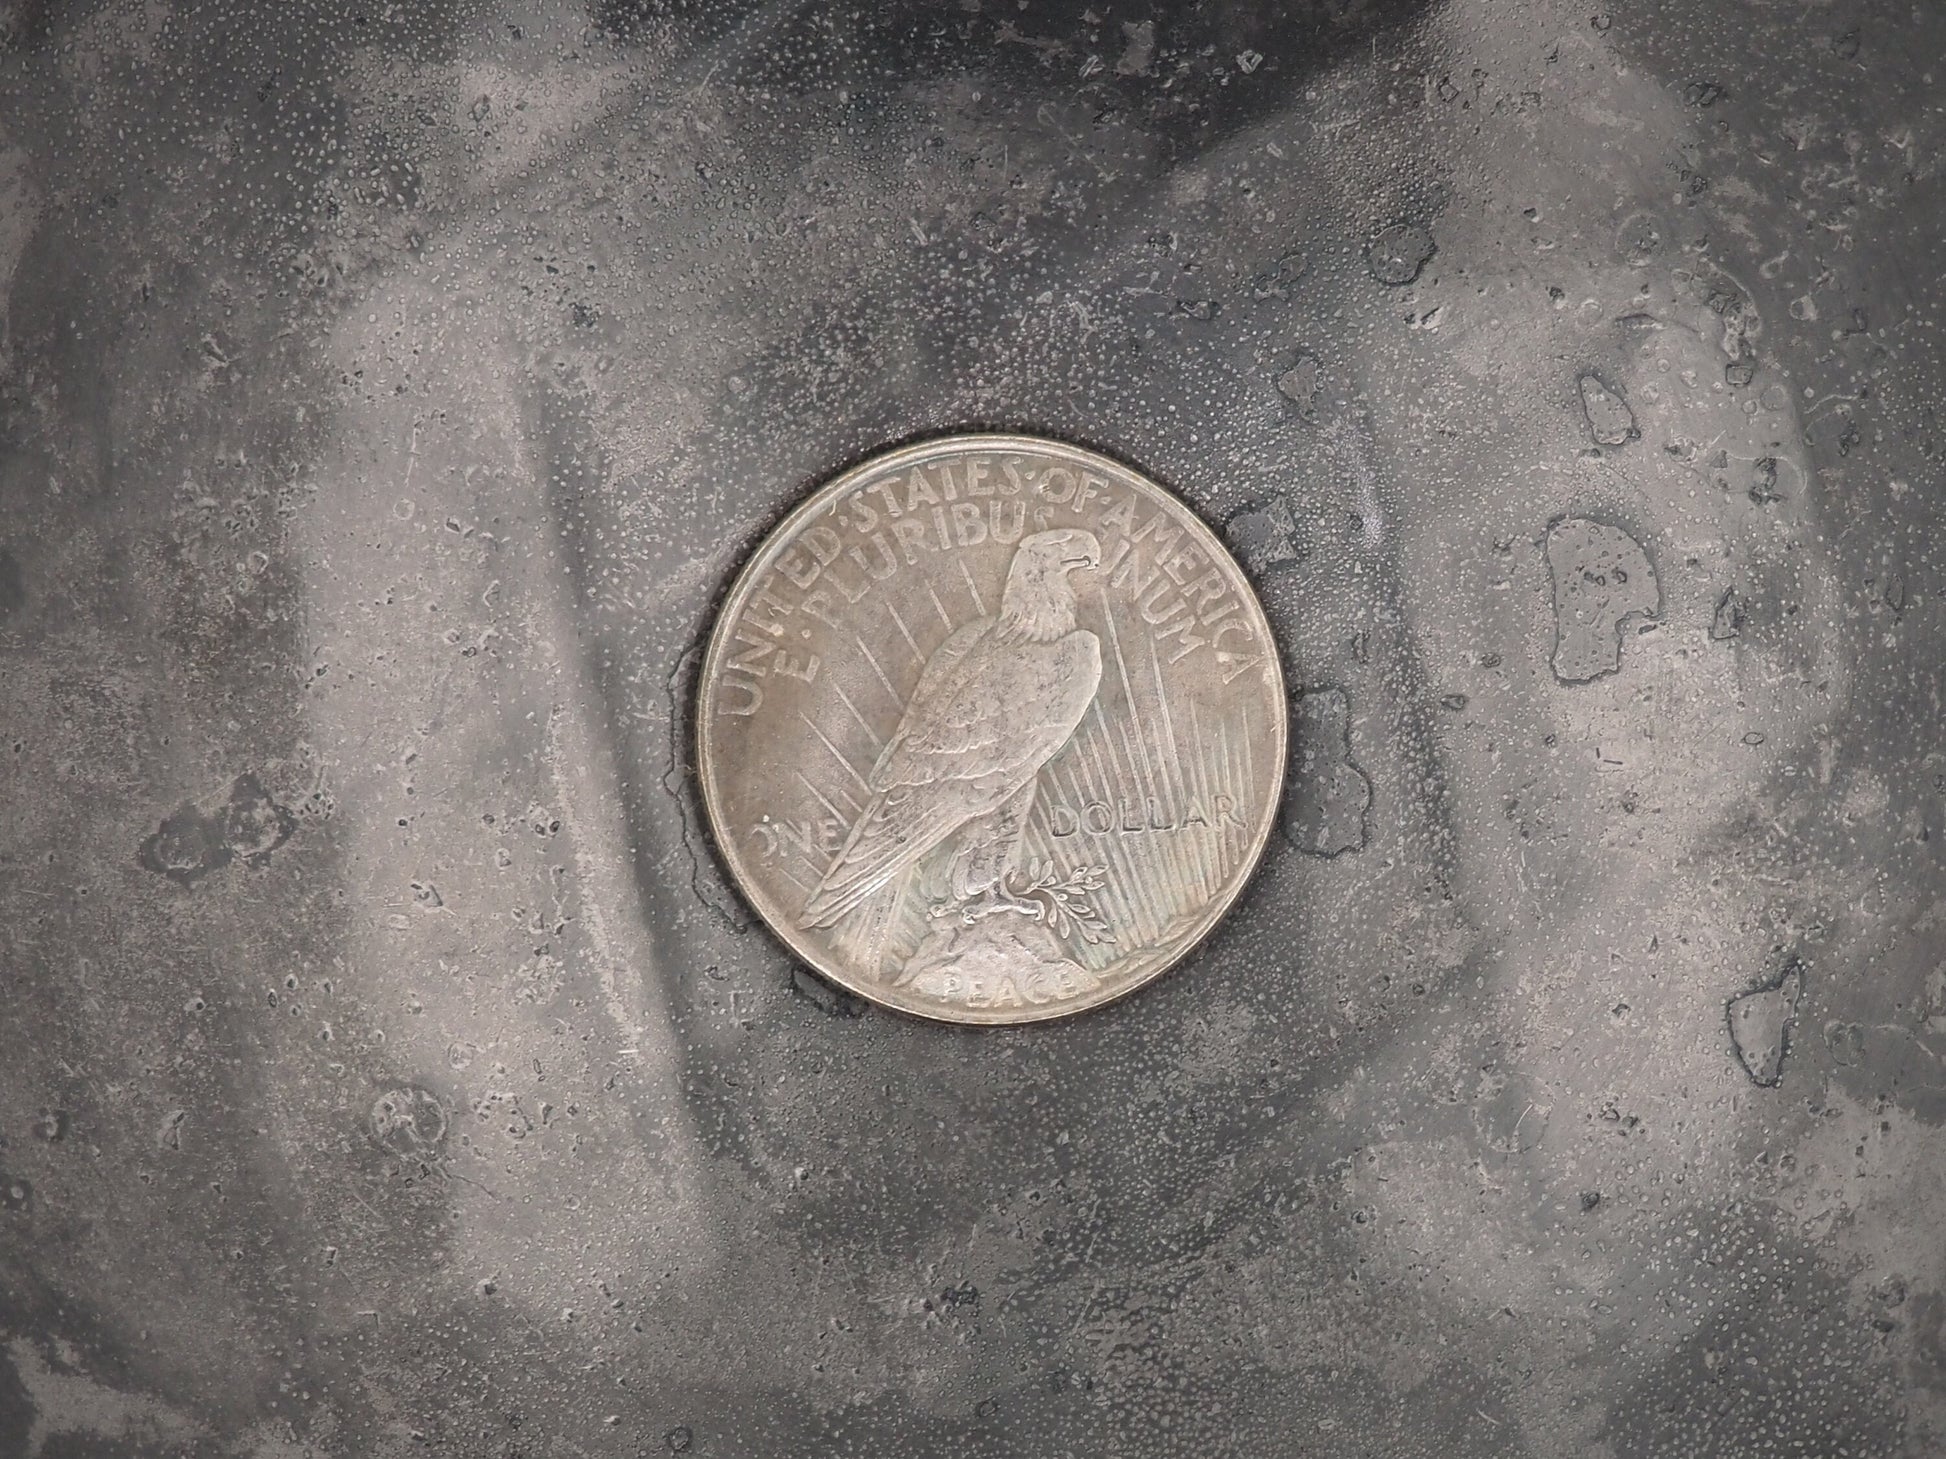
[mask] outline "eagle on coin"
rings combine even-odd
[[[927,854],[957,835],[950,870],[951,899],[933,910],[934,917],[956,909],[968,924],[1000,910],[1042,915],[1039,904],[1012,897],[1006,884],[1033,803],[1040,769],[1064,747],[1095,697],[1102,669],[1097,635],[1077,626],[1071,570],[1101,565],[1100,541],[1087,530],[1063,528],[1028,534],[1015,550],[996,615],[970,621],[952,632],[927,661],[900,720],[866,779],[871,797],[797,919],[801,929],[832,928],[874,975],[912,871]]]

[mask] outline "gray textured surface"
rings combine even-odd
[[[1131,10],[979,1],[923,8],[28,3],[0,17],[0,1455],[700,1455],[1933,1456],[1946,1447],[1946,892],[1940,547],[1946,19],[1932,6],[1492,3]],[[987,424],[1102,445],[1170,482],[1232,536],[1258,576],[1303,719],[1284,839],[1217,938],[1158,984],[1104,1013],[1021,1032],[941,1029],[872,1013],[797,973],[722,884],[690,803],[684,725],[695,641],[739,556],[813,481],[895,439]],[[1613,671],[1561,681],[1549,528],[1573,518],[1652,570],[1659,606],[1617,622]]]

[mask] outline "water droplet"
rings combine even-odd
[[[1308,424],[1316,421],[1316,404],[1321,385],[1319,359],[1307,351],[1300,353],[1292,367],[1277,378],[1276,385],[1280,393],[1297,407],[1300,415]]]
[[[1281,825],[1292,845],[1306,853],[1328,858],[1364,849],[1368,835],[1367,817],[1372,801],[1371,781],[1349,755],[1349,694],[1342,687],[1326,686],[1303,691],[1295,696],[1288,776]]]
[[[1605,446],[1622,446],[1639,435],[1632,411],[1620,394],[1591,373],[1585,373],[1577,379],[1585,417],[1594,441]]]
[[[1557,637],[1551,661],[1556,675],[1563,683],[1578,684],[1619,670],[1621,658],[1621,631],[1624,620],[1637,615],[1653,617],[1660,606],[1658,578],[1641,547],[1623,530],[1588,519],[1570,517],[1557,522],[1549,531],[1545,549],[1553,580]]]
[[[1842,1066],[1854,1066],[1863,1061],[1865,1036],[1862,1024],[1834,1020],[1825,1025],[1826,1042],[1835,1064]]]
[[[1261,506],[1240,511],[1231,518],[1226,528],[1231,544],[1252,574],[1261,575],[1272,569],[1301,561],[1306,554],[1297,542],[1297,525],[1287,498],[1280,495]]]
[[[185,803],[172,815],[164,818],[156,831],[143,842],[138,852],[138,861],[145,868],[187,886],[228,862],[233,852],[224,844],[220,820],[205,815],[192,803]]]
[[[1402,222],[1383,229],[1368,245],[1367,254],[1368,265],[1374,277],[1387,286],[1403,286],[1416,280],[1424,266],[1436,254],[1436,244],[1429,230],[1417,222]]]
[[[1620,260],[1631,267],[1645,266],[1661,248],[1665,237],[1664,225],[1656,214],[1642,210],[1626,218],[1616,233],[1615,252]]]
[[[1739,637],[1743,623],[1743,608],[1735,587],[1724,590],[1716,605],[1709,633],[1711,640],[1726,641]]]
[[[435,1095],[417,1086],[403,1086],[381,1094],[373,1104],[370,1117],[373,1133],[381,1145],[399,1155],[418,1155],[432,1150],[443,1140],[447,1129],[447,1115]]]
[[[1752,1082],[1763,1087],[1773,1087],[1780,1083],[1792,1025],[1802,988],[1802,968],[1795,958],[1790,958],[1770,984],[1734,997],[1728,1005],[1729,1030],[1736,1052]]]
[[[792,986],[796,992],[820,1008],[829,1016],[841,1018],[858,1018],[865,1010],[865,1001],[831,983],[806,968],[797,965],[792,972]]]

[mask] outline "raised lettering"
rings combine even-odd
[[[719,713],[731,715],[746,716],[755,714],[763,701],[763,687],[755,681],[729,677],[725,675],[720,682],[719,694],[726,697],[731,689],[740,691],[748,697],[741,706],[731,703],[724,697],[719,699],[720,706]]]
[[[1107,507],[1099,519],[1099,527],[1105,531],[1111,528],[1125,535],[1132,535],[1134,531],[1134,517],[1135,499],[1131,493]]]
[[[892,523],[892,531],[908,564],[914,564],[920,559],[916,549],[929,549],[925,524],[914,520],[902,520]]]
[[[856,547],[849,549],[849,556],[875,580],[884,580],[895,572],[898,564],[897,559],[882,533],[874,533],[868,543],[877,552],[877,563],[869,562],[863,551]]]
[[[985,542],[987,535],[987,525],[979,503],[962,501],[952,504],[951,513],[957,545],[963,548],[975,546]]]
[[[1200,563],[1200,558],[1191,547],[1186,545],[1170,555],[1161,564],[1163,571],[1180,587],[1184,586],[1188,577]]]
[[[1254,641],[1254,629],[1245,621],[1224,621],[1215,630],[1212,636],[1212,643],[1219,645],[1226,635],[1234,632],[1241,635],[1248,641]],[[1227,614],[1217,616],[1227,618]]]
[[[1157,553],[1159,560],[1168,555],[1183,535],[1185,528],[1179,523],[1167,523],[1163,510],[1159,510],[1132,535],[1132,540],[1140,542],[1152,539],[1153,550]]]
[[[1056,466],[1047,469],[1041,477],[1039,489],[1042,496],[1052,502],[1063,504],[1071,500],[1077,488],[1076,474],[1065,467]],[[1058,493],[1054,486],[1057,476],[1060,480],[1061,487]]]
[[[802,661],[796,659],[791,655],[780,650],[777,655],[777,660],[773,667],[777,673],[791,676],[808,683],[813,682],[822,662],[816,654],[810,654]]]
[[[1261,656],[1244,657],[1224,651],[1217,651],[1216,656],[1223,682],[1227,684],[1248,670],[1261,664],[1263,660]]]
[[[878,492],[890,517],[896,519],[904,513],[891,488],[891,482],[880,481],[872,484],[869,489]]]
[[[1168,658],[1170,663],[1175,663],[1208,641],[1202,637],[1189,631],[1195,619],[1186,611],[1165,624],[1154,629],[1153,636],[1157,642],[1172,636],[1180,637],[1180,648]]]
[[[908,480],[905,506],[906,512],[914,512],[922,505],[938,505],[939,496],[921,469],[915,467]]]
[[[1024,501],[1004,501],[996,499],[989,502],[989,526],[992,540],[999,544],[1011,544],[1019,541],[1024,532],[1026,507]]]
[[[813,865],[824,864],[820,852],[818,829],[814,821],[804,820],[800,821],[778,821],[774,823],[779,844],[786,849],[798,851]]]
[[[1116,568],[1110,579],[1113,586],[1127,589],[1130,595],[1139,598],[1156,582],[1159,576],[1159,568],[1151,566],[1144,574],[1142,556],[1131,548],[1124,559]]]
[[[1154,587],[1139,599],[1139,607],[1142,618],[1152,626],[1159,625],[1176,616],[1187,612],[1187,603],[1177,596],[1166,610],[1161,610],[1160,605],[1171,600],[1172,586],[1167,582],[1156,582]]]
[[[759,588],[752,596],[750,610],[744,621],[776,636],[781,636],[785,632],[779,623],[762,621],[756,616],[760,611],[769,615],[774,619],[781,619],[788,616],[793,610],[791,605],[777,598],[770,590],[767,581],[765,586]]]
[[[837,533],[827,525],[820,523],[807,528],[800,537],[820,566],[828,565],[837,558],[842,548],[842,543]]]
[[[829,594],[821,588],[806,596],[800,606],[802,611],[830,627],[837,629],[840,625],[832,615],[834,605]],[[842,580],[834,576],[833,581],[839,582],[842,587]]]
[[[732,649],[725,670],[736,670],[754,677],[763,677],[768,671],[762,660],[776,649],[776,645],[770,641],[749,637],[746,628],[740,624],[732,638],[734,642],[746,645],[741,651]]]
[[[799,547],[795,543],[778,556],[777,567],[799,589],[808,589],[813,585],[822,569],[822,564],[814,560],[807,560],[801,556]]]
[[[855,589],[838,573],[832,571],[827,580],[835,585],[848,602],[854,604],[862,600],[868,590],[869,584],[860,584]],[[851,556],[858,557],[857,549],[850,549]],[[861,557],[859,565],[863,565]]]
[[[1227,586],[1220,571],[1213,568],[1184,587],[1185,596],[1194,600],[1195,610],[1199,612],[1223,597],[1227,590]]]

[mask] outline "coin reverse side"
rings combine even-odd
[[[1181,959],[1225,913],[1248,879],[1274,824],[1286,753],[1286,705],[1274,639],[1248,580],[1220,541],[1175,496],[1119,462],[1066,444],[1020,436],[978,435],[938,439],[877,456],[822,487],[774,531],[739,576],[715,626],[701,674],[698,759],[705,811],[730,871],[755,910],[794,953],[832,981],[880,1004],[929,1018],[979,1024],[1021,1023],[1078,1012],[1128,993]]]

